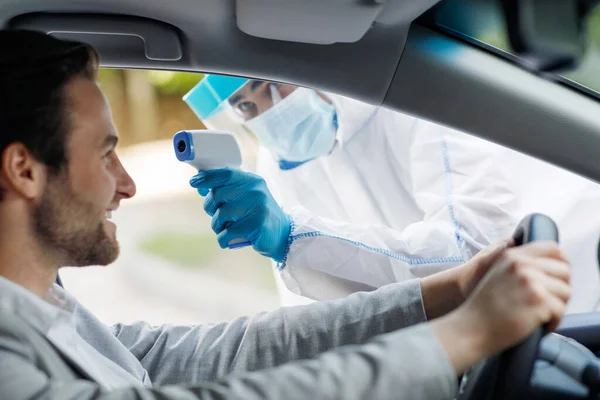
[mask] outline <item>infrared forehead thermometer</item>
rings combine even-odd
[[[178,160],[191,165],[198,170],[205,170],[225,168],[239,168],[242,163],[242,159],[240,149],[235,138],[231,133],[224,131],[200,130],[190,130],[177,132],[173,139],[173,143],[176,156]]]
[[[231,133],[224,131],[202,130],[178,131],[173,138],[173,143],[175,154],[178,160],[193,166],[197,171],[225,168],[239,168],[242,163],[242,159],[240,149],[236,139]],[[232,249],[250,246],[251,242],[241,239],[235,239],[228,244],[228,248]]]

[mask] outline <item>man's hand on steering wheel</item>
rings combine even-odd
[[[544,241],[502,250],[496,255],[482,256],[496,258],[492,266],[487,266],[489,271],[475,286],[470,296],[460,307],[443,317],[432,322],[432,326],[449,357],[458,374],[462,374],[468,367],[485,358],[511,347],[530,334],[538,327],[545,325],[550,329],[554,329],[565,312],[570,293],[570,266],[556,243]]]

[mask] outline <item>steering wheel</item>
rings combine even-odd
[[[529,398],[529,387],[531,375],[538,351],[539,343],[544,333],[544,327],[540,327],[520,343],[498,355],[485,360],[473,367],[464,374],[460,384],[457,400],[517,400]],[[513,234],[513,238],[517,246],[535,241],[546,240],[558,241],[558,229],[553,220],[543,214],[531,214],[522,220]]]

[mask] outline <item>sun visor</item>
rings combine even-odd
[[[317,44],[351,43],[359,41],[370,28],[388,0],[236,0],[237,25],[240,30],[249,35],[261,38],[304,43]]]

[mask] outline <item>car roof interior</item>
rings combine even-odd
[[[92,43],[100,52],[103,66],[109,67],[175,70],[239,75],[312,87],[384,106],[473,134],[537,157],[596,181],[600,181],[600,163],[596,162],[600,149],[600,105],[596,99],[522,69],[506,60],[435,29],[427,20],[426,12],[439,1],[434,0],[219,0],[54,0],[0,0],[0,22],[4,28],[41,30],[59,37]]]

